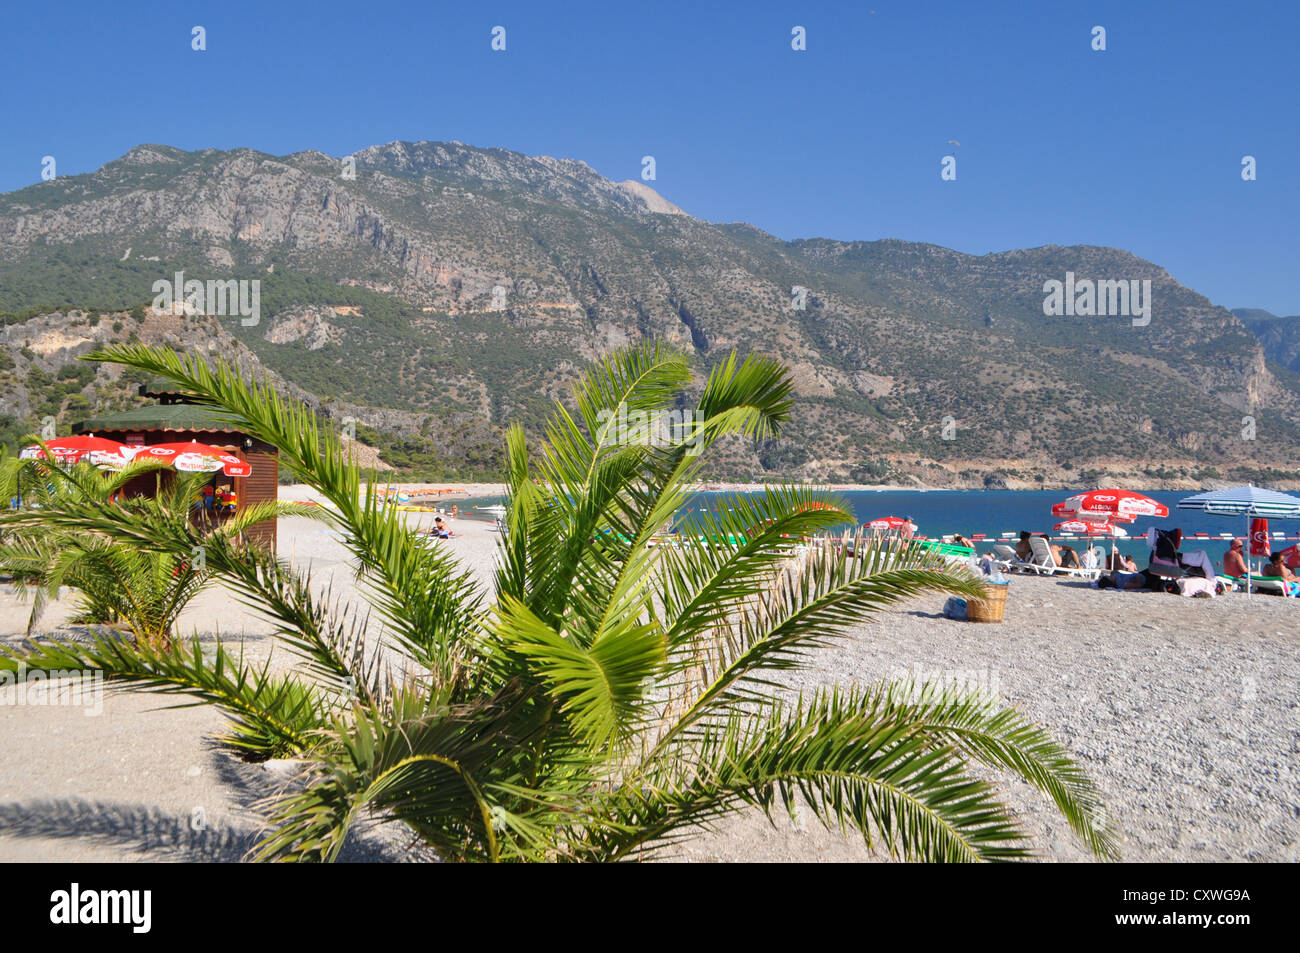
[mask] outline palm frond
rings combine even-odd
[[[987,784],[971,777],[951,749],[929,745],[906,721],[882,716],[877,701],[858,692],[831,690],[799,702],[790,710],[778,704],[761,720],[734,709],[724,721],[698,733],[688,756],[665,761],[652,774],[638,774],[614,792],[605,806],[615,824],[592,830],[602,852],[616,859],[642,849],[653,850],[671,843],[674,832],[691,830],[747,805],[758,806],[770,816],[777,803],[793,814],[799,794],[827,827],[857,831],[869,846],[879,845],[901,859],[960,862],[1015,859],[1026,855],[1025,840]]]
[[[44,640],[20,651],[0,646],[0,671],[40,670],[48,672],[99,672],[108,688],[125,688],[192,697],[196,703],[210,702],[222,710],[234,722],[226,743],[260,757],[277,757],[310,749],[317,742],[312,733],[323,727],[328,710],[325,700],[293,678],[271,676],[268,663],[259,670],[248,668],[240,657],[234,657],[218,642],[207,658],[197,638],[188,647],[159,648],[100,637],[91,645]]]
[[[1016,709],[1002,706],[996,698],[978,693],[955,692],[933,684],[893,683],[873,690],[872,701],[884,717],[908,724],[935,744],[948,745],[979,762],[998,769],[1009,771],[1050,796],[1073,830],[1094,854],[1106,860],[1119,858],[1114,832],[1107,824],[1098,788],[1088,775],[1042,727],[1031,722]]]

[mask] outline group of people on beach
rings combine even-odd
[[[1181,534],[1178,530],[1167,531],[1153,530],[1154,543],[1150,567],[1140,570],[1132,557],[1115,555],[1109,572],[1097,580],[1097,588],[1140,589],[1173,592],[1185,595],[1215,595],[1229,591],[1235,580],[1245,579],[1248,575],[1258,579],[1269,579],[1278,582],[1284,595],[1300,595],[1300,581],[1287,563],[1285,550],[1272,552],[1267,562],[1256,573],[1249,570],[1242,539],[1233,539],[1221,562],[1222,574],[1217,573],[1204,549],[1189,553],[1180,552]]]
[[[1033,536],[1041,537],[1057,567],[1068,569],[1094,569],[1102,571],[1094,585],[1099,588],[1174,592],[1184,595],[1215,595],[1228,591],[1236,580],[1244,579],[1249,574],[1242,539],[1233,540],[1222,561],[1221,574],[1205,550],[1181,551],[1182,534],[1177,530],[1151,530],[1150,535],[1152,556],[1149,567],[1140,568],[1133,556],[1115,551],[1106,557],[1090,546],[1082,555],[1069,545],[1053,543],[1050,536],[1021,531],[1015,549],[1016,558],[1026,563],[1034,562]],[[1279,586],[1284,595],[1300,595],[1300,579],[1288,563],[1286,551],[1275,551],[1259,570],[1249,573],[1256,579],[1266,579]],[[971,546],[964,536],[956,535],[952,540],[959,545]]]
[[[1287,563],[1285,550],[1271,552],[1267,561],[1256,575],[1281,579],[1287,585],[1300,589],[1300,580]],[[1242,540],[1234,539],[1223,559],[1224,574],[1237,578],[1246,576],[1248,568],[1244,556],[1244,548]]]

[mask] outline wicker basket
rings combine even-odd
[[[1000,584],[994,583],[986,583],[989,598],[981,600],[967,599],[967,617],[968,621],[992,623],[999,623],[1003,621],[1009,587],[1009,582]]]

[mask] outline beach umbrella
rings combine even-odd
[[[252,471],[251,465],[238,457],[226,452],[195,441],[185,443],[177,443],[152,445],[141,448],[135,455],[136,460],[153,460],[165,462],[182,472],[214,472],[220,470],[228,477],[248,477]]]
[[[1130,523],[1141,517],[1162,517],[1168,515],[1168,507],[1151,498],[1137,492],[1113,488],[1095,490],[1074,495],[1052,507],[1052,515],[1070,520],[1101,524]],[[1118,551],[1112,542],[1112,557]]]
[[[1209,515],[1240,516],[1247,520],[1248,538],[1250,534],[1250,520],[1257,517],[1300,518],[1300,498],[1286,494],[1248,485],[1198,494],[1179,501],[1177,508],[1199,511]],[[1247,558],[1247,594],[1250,594],[1251,566]]]
[[[1151,498],[1136,492],[1118,489],[1099,489],[1075,495],[1052,507],[1052,515],[1066,519],[1093,522],[1132,522],[1141,517],[1163,517],[1169,515],[1168,507]]]
[[[45,442],[46,447],[57,462],[70,465],[85,460],[97,466],[110,467],[121,467],[131,460],[136,448],[109,439],[87,435],[80,435],[53,439]],[[46,455],[39,444],[23,448],[19,455],[20,459],[43,459]]]

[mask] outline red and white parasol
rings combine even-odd
[[[246,477],[251,475],[252,469],[250,464],[234,455],[210,446],[191,441],[187,443],[176,443],[146,446],[140,449],[134,457],[138,460],[156,460],[169,463],[177,470],[183,472],[213,472],[220,470],[228,477]]]
[[[1140,517],[1168,517],[1168,507],[1149,497],[1132,491],[1117,489],[1099,489],[1073,496],[1053,506],[1051,512],[1055,517],[1086,522],[1132,522]]]
[[[1145,495],[1121,489],[1099,489],[1075,495],[1052,507],[1052,515],[1066,520],[1111,526],[1116,523],[1130,523],[1141,517],[1168,517],[1168,507]],[[1116,551],[1116,546],[1112,541],[1112,557]],[[1120,533],[1112,533],[1112,539]]]
[[[44,444],[57,462],[71,465],[85,460],[93,465],[110,468],[121,468],[129,462],[137,449],[110,439],[86,435],[50,439]],[[39,444],[23,448],[19,455],[21,459],[44,459],[46,455]]]

